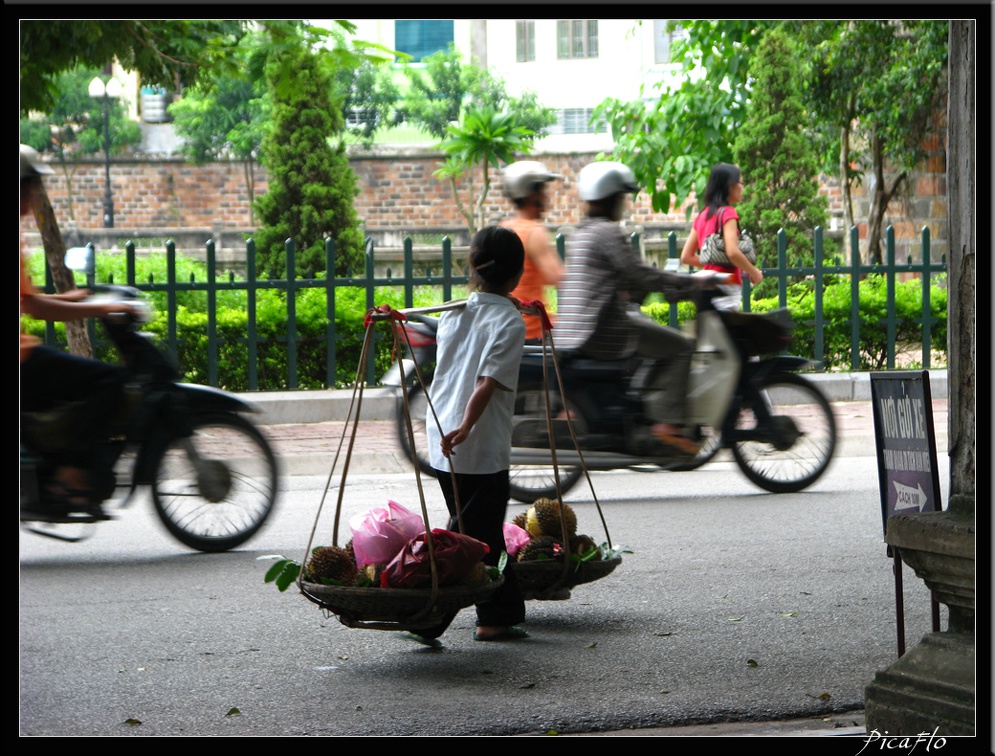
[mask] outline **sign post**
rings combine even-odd
[[[897,514],[911,514],[941,510],[939,478],[928,371],[915,372],[874,372],[870,373],[872,404],[876,443],[883,528],[886,535],[889,518]],[[901,558],[889,546],[887,554],[893,559],[893,570],[895,574],[899,657],[905,653],[904,608],[901,573]],[[939,631],[939,606],[934,596],[932,602],[933,630]]]

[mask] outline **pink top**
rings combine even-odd
[[[717,228],[719,217],[725,222],[732,218],[737,221],[737,228],[740,217],[733,206],[725,206],[712,216],[705,218],[711,209],[707,208],[700,213],[693,222],[693,227],[697,234],[699,253],[706,237],[717,232]],[[704,264],[703,269],[712,270],[732,274],[733,278],[729,283],[742,284],[742,273],[740,269],[734,266],[725,266],[710,264]]]

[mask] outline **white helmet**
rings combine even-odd
[[[40,155],[36,150],[29,146],[24,144],[20,144],[20,179],[31,176],[53,174],[53,169],[42,161]]]
[[[621,193],[632,193],[640,188],[631,169],[621,163],[612,161],[603,161],[589,164],[582,168],[578,176],[578,192],[580,199],[587,201],[601,201]]]
[[[527,197],[535,190],[537,185],[562,178],[564,176],[550,172],[543,163],[535,161],[517,161],[505,167],[502,173],[503,181],[503,191],[506,197],[513,200]]]

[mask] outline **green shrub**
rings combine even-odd
[[[247,291],[223,289],[216,294],[217,385],[233,392],[249,390]],[[326,290],[322,286],[299,289],[296,298],[296,384],[300,389],[326,388],[328,364]],[[256,297],[257,389],[278,390],[289,388],[286,291],[278,289],[259,289]],[[205,291],[180,291],[176,295],[177,365],[183,381],[208,385],[208,337],[207,296]],[[364,321],[368,308],[363,287],[340,287],[335,289],[335,387],[351,386],[355,379],[365,335]],[[860,283],[860,370],[884,369],[887,364],[886,277],[872,274]],[[824,329],[824,370],[850,370],[850,281],[848,276],[826,276],[823,297]],[[921,348],[921,279],[895,283],[896,349],[911,351]],[[790,354],[815,356],[814,280],[808,279],[790,285],[787,294],[788,309],[796,324]],[[947,297],[944,276],[934,278],[931,287],[931,343],[941,359],[945,358]],[[393,362],[393,341],[387,323],[377,323],[373,348],[375,377],[379,379]],[[154,306],[154,318],[143,329],[164,343],[168,335],[167,299],[165,292],[149,292],[146,299]],[[164,254],[136,260],[137,283],[165,283]],[[98,281],[126,282],[124,257],[119,255],[98,255]],[[181,281],[206,281],[205,264],[177,257],[177,278]],[[401,286],[376,287],[372,302],[400,309],[405,305]],[[421,286],[414,289],[413,306],[429,307],[443,303],[441,286]],[[661,297],[652,297],[641,310],[660,324],[669,324],[670,305]],[[683,327],[698,316],[691,301],[677,304],[678,322]],[[777,297],[752,300],[751,311],[760,313],[778,308]],[[97,358],[113,361],[118,358],[98,330]],[[44,281],[43,256],[35,253],[29,260],[33,280]],[[44,337],[45,323],[23,318],[25,331]],[[64,324],[54,324],[57,343],[65,343]],[[466,298],[466,287],[453,287],[452,299]],[[549,311],[555,314],[555,292],[550,292]]]

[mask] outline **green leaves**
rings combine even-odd
[[[479,108],[468,108],[460,125],[447,126],[448,137],[436,146],[450,156],[459,164],[468,169],[475,164],[486,162],[498,169],[501,162],[512,162],[517,151],[529,151],[524,139],[533,132],[518,124],[513,113],[500,113],[490,106]]]
[[[466,220],[471,236],[484,224],[484,204],[490,188],[489,168],[498,169],[502,163],[512,163],[517,152],[527,154],[532,150],[528,138],[533,132],[518,123],[516,114],[509,112],[500,112],[490,106],[466,108],[461,123],[447,126],[447,136],[437,147],[449,156],[434,174],[438,178],[449,182],[455,203]],[[469,176],[469,202],[465,206],[457,190],[457,181]],[[473,188],[473,177],[475,169],[481,169],[482,182],[478,191]]]
[[[259,560],[277,560],[273,566],[267,571],[264,578],[264,582],[269,583],[275,583],[280,592],[286,591],[289,586],[296,582],[301,570],[301,564],[295,560],[289,559],[280,555],[267,555],[256,558]]]
[[[610,560],[619,557],[623,554],[631,554],[635,552],[631,547],[619,545],[619,546],[612,547],[605,541],[599,548],[602,558],[606,560]]]

